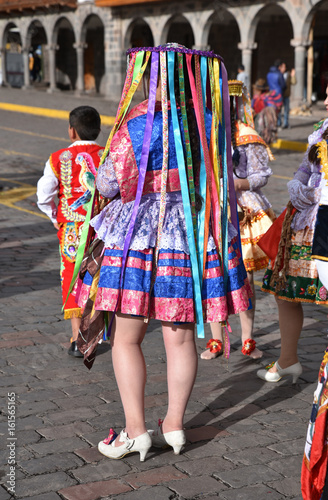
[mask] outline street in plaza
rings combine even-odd
[[[254,361],[241,354],[239,317],[231,317],[231,353],[229,361],[221,357],[211,361],[199,360],[198,375],[186,414],[187,445],[181,455],[175,456],[171,449],[160,451],[152,448],[143,464],[136,453],[119,460],[109,460],[97,451],[97,442],[106,437],[110,426],[120,432],[124,425],[123,413],[113,373],[109,342],[101,343],[98,357],[91,371],[87,370],[82,361],[68,356],[70,324],[62,319],[58,243],[54,226],[36,207],[36,184],[50,153],[69,144],[65,120],[1,109],[2,102],[54,109],[69,110],[81,104],[92,104],[103,115],[114,116],[117,103],[91,97],[79,98],[70,93],[50,95],[43,91],[0,89],[0,280],[0,325],[1,475],[0,500],[13,498],[35,500],[96,500],[100,498],[127,500],[154,500],[219,498],[223,500],[288,499],[301,500],[300,475],[306,433],[319,366],[326,346],[328,329],[327,307],[312,305],[304,305],[304,326],[299,344],[299,355],[304,372],[294,387],[288,378],[275,384],[266,383],[256,377],[257,369],[278,358],[280,343],[277,308],[273,297],[260,291],[263,272],[256,273],[257,306],[254,337],[265,354],[261,361]],[[146,424],[151,428],[164,413],[167,401],[165,355],[159,321],[151,321],[144,343],[148,375],[146,390]],[[300,163],[303,153],[294,149],[273,149],[276,161],[271,164],[274,173],[264,191],[278,215],[288,202],[287,184]],[[291,129],[281,132],[279,136],[286,141],[305,143],[314,123],[324,116],[324,104],[316,104],[312,115],[291,117]],[[110,129],[106,124],[98,140],[105,145]],[[198,352],[205,348],[206,340],[197,339]],[[206,326],[207,341],[211,334]]]

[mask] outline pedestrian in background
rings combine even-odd
[[[277,136],[277,115],[280,108],[278,105],[280,102],[280,96],[277,96],[275,91],[270,91],[266,81],[263,77],[257,80],[253,86],[253,97],[251,103],[254,116],[255,129],[268,145],[275,141]]]
[[[284,121],[282,127],[284,129],[290,128],[289,123],[290,101],[291,90],[291,86],[297,84],[296,77],[296,73],[294,68],[289,71],[287,70],[287,66],[284,61],[279,67],[279,69],[283,75],[286,83],[286,87],[283,93],[283,103]],[[281,110],[278,116],[278,120],[277,125],[279,127],[281,126],[282,110]]]
[[[279,59],[274,62],[274,65],[270,67],[269,71],[267,74],[267,80],[269,88],[271,92],[275,93],[276,99],[276,107],[281,109],[283,102],[283,94],[286,88],[286,83],[282,73],[282,69],[283,65],[282,61]]]
[[[245,67],[243,64],[239,64],[238,68],[237,69],[237,80],[241,81],[246,87],[249,93],[250,89],[249,84],[250,84],[249,77],[248,73],[245,71]]]
[[[69,147],[59,150],[51,155],[45,166],[44,172],[37,185],[37,204],[40,210],[48,216],[56,229],[60,244],[61,267],[60,271],[64,317],[71,320],[72,333],[71,344],[67,354],[77,357],[84,357],[77,348],[76,341],[81,321],[81,311],[72,294],[67,298],[73,274],[82,226],[86,215],[85,205],[91,197],[91,192],[93,188],[97,169],[103,152],[102,148],[95,142],[100,132],[101,121],[100,116],[96,109],[88,106],[82,106],[72,110],[69,116],[68,135],[72,143]],[[57,206],[55,202],[57,195],[59,200]]]

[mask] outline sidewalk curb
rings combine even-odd
[[[283,139],[277,139],[277,141],[271,144],[271,147],[277,149],[281,149],[294,151],[299,152],[304,152],[307,150],[308,144],[303,142],[295,141],[291,141]]]
[[[49,118],[68,120],[69,116],[69,111],[52,109],[50,108],[45,108],[8,103],[0,102],[0,109],[8,111],[18,112],[40,116],[45,116]],[[102,125],[114,126],[115,121],[115,117],[106,115],[100,115]]]

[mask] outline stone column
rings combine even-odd
[[[1,48],[0,50],[1,56],[1,64],[2,82],[2,86],[4,86],[4,87],[8,85],[7,79],[6,68],[6,50],[5,48]]]
[[[76,49],[77,53],[77,74],[76,91],[75,89],[76,94],[80,95],[84,93],[85,88],[84,81],[84,51],[87,47],[87,43],[79,42],[81,43],[76,43],[72,45]]]
[[[252,74],[252,60],[253,52],[257,47],[257,43],[255,42],[251,42],[247,43],[243,42],[238,43],[238,45],[239,50],[241,50],[242,54],[242,64],[243,64],[245,68],[245,72],[249,75],[250,82],[251,84]],[[249,91],[251,90],[250,88]]]
[[[22,50],[23,61],[24,73],[24,84],[22,88],[25,89],[27,89],[31,87],[30,77],[29,60],[29,56],[30,48],[28,47],[23,47]]]
[[[298,106],[304,101],[305,97],[305,75],[307,47],[311,44],[307,41],[298,39],[292,39],[290,43],[294,48],[294,55],[296,78],[297,82],[293,89],[293,105]]]
[[[115,101],[119,100],[121,96],[123,84],[125,79],[126,71],[126,65],[127,57],[122,42],[121,24],[119,19],[109,18],[105,25],[105,80],[102,86],[102,92],[107,99]]]
[[[52,93],[57,91],[56,82],[56,52],[59,48],[60,47],[56,44],[50,44],[46,46],[46,48],[49,52],[49,72],[50,86],[47,90],[47,92]]]
[[[208,45],[194,45],[191,47],[193,50],[204,51],[208,51],[210,50],[210,46]]]

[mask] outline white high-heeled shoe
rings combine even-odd
[[[152,445],[152,440],[148,432],[145,433],[135,438],[130,439],[127,434],[123,429],[120,434],[115,438],[111,440],[107,439],[98,443],[98,448],[99,452],[109,458],[115,459],[119,459],[125,456],[130,453],[136,452],[140,452],[140,461],[143,462],[149,450]],[[119,439],[119,442],[124,443],[120,446],[116,447],[115,444],[116,439]]]
[[[291,375],[292,379],[292,384],[296,384],[297,380],[302,373],[302,365],[298,362],[284,369],[283,370],[277,362],[270,364],[265,369],[261,369],[257,371],[257,376],[263,380],[270,382],[278,382],[283,377]],[[271,372],[267,371],[274,365],[277,367],[277,372]]]
[[[186,442],[185,432],[182,430],[173,431],[165,433],[162,433],[161,424],[159,421],[159,425],[155,435],[153,432],[151,436],[153,446],[159,448],[165,448],[169,446],[173,448],[175,455],[179,455],[182,449]]]

